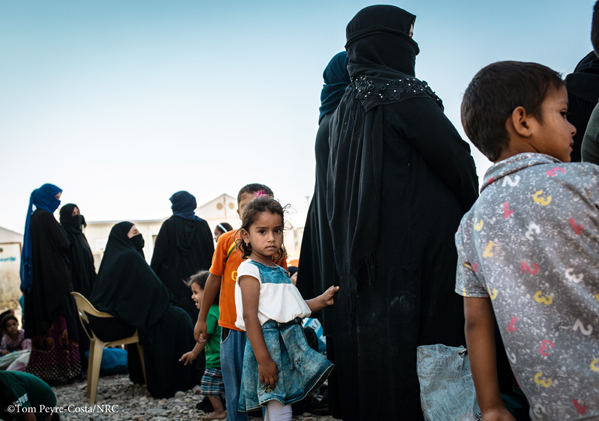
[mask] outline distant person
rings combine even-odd
[[[92,251],[86,238],[83,232],[83,227],[87,226],[85,219],[81,214],[79,208],[74,204],[68,204],[61,207],[60,212],[60,223],[65,231],[70,242],[68,253],[71,269],[72,289],[89,299],[96,277],[96,273]],[[83,370],[87,369],[87,361],[85,354],[90,349],[90,341],[80,320],[77,318],[79,352]]]
[[[198,217],[194,212],[197,207],[196,198],[186,191],[180,191],[173,194],[171,198],[173,215],[164,222],[155,241],[155,245],[151,263],[152,268],[165,285],[171,292],[177,305],[182,308],[190,315],[191,319],[195,321],[198,315],[198,310],[189,295],[189,290],[183,282],[198,271],[209,269],[214,251],[214,246],[210,229],[206,221]]]
[[[2,356],[0,358],[0,370],[17,371],[24,371],[30,357],[31,345],[31,340],[25,338],[25,333],[23,329],[19,329],[18,320],[12,313],[1,319],[0,323],[4,332],[0,344],[0,352]]]
[[[569,109],[568,119],[574,124],[577,129],[577,133],[574,138],[576,148],[576,139],[583,135],[582,146],[582,161],[599,164],[599,104],[595,106],[588,120],[588,124],[581,134],[576,122],[577,116],[570,111],[573,107],[570,102]],[[594,49],[593,53],[588,54],[593,56],[593,61],[596,65],[595,70],[597,71],[592,75],[587,75],[586,78],[589,79],[596,76],[597,89],[590,93],[585,90],[585,94],[593,95],[594,92],[595,97],[594,101],[596,104],[599,99],[599,1],[594,6],[592,25],[591,39]],[[568,83],[568,77],[565,82]]]
[[[453,293],[457,255],[452,239],[463,215],[477,198],[477,179],[475,166],[469,147],[443,112],[441,101],[427,84],[415,77],[415,60],[420,48],[412,38],[415,16],[395,6],[378,5],[364,8],[348,23],[347,31],[348,70],[352,80],[331,120],[329,137],[330,153],[327,174],[327,218],[331,229],[334,257],[341,287],[332,310],[335,315],[335,360],[343,420],[388,419],[417,420],[422,417],[418,377],[416,371],[416,348],[421,345],[438,344],[457,346],[464,344],[463,299]]]
[[[306,297],[314,296],[334,285],[339,285],[339,279],[335,265],[334,252],[331,233],[326,211],[327,170],[330,150],[329,145],[329,125],[350,81],[350,77],[347,69],[348,59],[347,52],[343,51],[332,58],[323,72],[324,85],[321,92],[321,103],[318,129],[315,142],[315,156],[316,164],[314,192],[308,212],[301,247],[299,269],[301,269],[295,277],[299,279],[298,290]],[[327,356],[331,362],[335,363],[334,336],[336,329],[333,315],[342,315],[331,306],[326,308],[314,315],[323,326],[323,332],[327,339]],[[337,383],[337,371],[333,371],[329,379],[329,404],[332,414],[339,418],[341,417]]]
[[[565,81],[568,92],[568,119],[575,127],[577,131],[574,137],[574,146],[571,156],[572,162],[579,162],[584,159],[585,152],[583,151],[581,160],[581,148],[583,148],[583,138],[592,113],[599,100],[599,58],[597,55],[599,44],[599,2],[596,2],[593,8],[591,31],[591,40],[594,50],[589,53],[579,62],[574,71],[566,77]],[[593,153],[587,150],[587,154]],[[590,163],[592,158],[588,157]]]
[[[180,355],[193,347],[193,324],[187,312],[171,304],[171,294],[147,263],[143,255],[144,239],[135,225],[130,222],[121,222],[112,227],[90,301],[97,310],[112,314],[116,318],[92,318],[91,325],[100,340],[109,341],[131,336],[137,328],[140,342],[144,347],[144,356],[148,391],[156,398],[170,398],[178,391],[186,391],[194,385],[194,368],[179,362]],[[135,382],[143,382],[143,374],[139,370],[137,346],[129,348],[129,364],[130,378]]]
[[[541,64],[508,61],[490,64],[476,74],[464,93],[461,112],[465,132],[472,141],[494,164],[485,175],[480,197],[464,217],[455,236],[455,244],[459,254],[455,291],[464,297],[468,353],[478,402],[482,412],[482,419],[513,420],[500,397],[495,366],[493,314],[496,319],[513,372],[530,405],[530,415],[532,420],[599,420],[599,396],[597,389],[599,369],[597,323],[599,316],[599,269],[596,263],[599,252],[599,166],[583,163],[569,163],[576,129],[567,119],[568,95],[560,74]]]
[[[235,325],[237,318],[237,313],[235,299],[235,287],[238,275],[237,271],[244,258],[238,246],[237,240],[241,239],[239,230],[232,230],[221,236],[217,244],[205,289],[200,312],[194,331],[195,340],[205,339],[207,331],[207,316],[217,294],[219,294],[219,325],[222,329],[221,338],[221,366],[225,388],[227,415],[229,421],[244,421],[248,419],[247,413],[238,411],[239,396],[243,366],[243,358],[247,340],[247,334]],[[270,188],[262,184],[253,183],[243,186],[237,196],[238,207],[237,212],[240,218],[246,205],[255,197],[260,196],[274,197]],[[286,258],[282,257],[274,262],[287,269]]]
[[[218,324],[219,314],[218,295],[208,312],[207,323],[207,330],[205,336],[205,340],[196,343],[193,350],[186,353],[179,359],[186,364],[191,363],[196,359],[202,350],[205,350],[206,360],[206,366],[202,377],[200,394],[208,398],[214,410],[214,411],[204,416],[203,420],[222,419],[228,417],[222,399],[224,396],[224,385],[221,367],[220,356],[220,348],[221,328]],[[192,298],[199,310],[201,305],[206,282],[210,274],[210,271],[201,271],[196,274],[192,275],[187,283],[188,287],[192,289]]]
[[[12,371],[0,371],[0,419],[12,420],[17,419],[25,421],[55,421],[61,419],[57,412],[52,413],[51,410],[57,406],[56,396],[52,389],[46,382],[31,374]]]
[[[56,220],[53,214],[60,204],[61,189],[51,184],[45,184],[32,192],[26,220],[21,261],[21,283],[25,296],[25,336],[32,339],[32,349],[27,371],[45,380],[58,380],[71,379],[81,374],[80,354],[77,342],[77,323],[78,317],[75,303],[71,293],[71,266],[68,256],[70,244],[68,236]]]
[[[225,233],[230,231],[234,229],[233,228],[230,224],[225,222],[218,223],[214,230],[214,238],[215,242],[217,242],[221,235],[225,234]]]
[[[235,302],[238,309],[236,327],[247,332],[248,342],[244,353],[242,383],[239,402],[239,411],[249,411],[265,407],[265,419],[276,421],[292,421],[292,404],[305,398],[325,381],[334,367],[324,356],[310,348],[301,327],[302,319],[334,303],[334,296],[340,287],[331,287],[315,298],[305,301],[290,280],[287,271],[273,262],[286,254],[283,246],[284,210],[277,200],[267,197],[256,197],[246,205],[242,215],[241,239],[237,244],[245,260],[239,266],[237,283],[235,287]]]
[[[73,291],[78,292],[87,298],[90,296],[96,277],[96,273],[92,251],[86,238],[83,232],[83,228],[87,226],[84,216],[80,212],[79,208],[74,204],[66,204],[60,210],[60,223],[67,235],[71,243],[68,254],[71,265],[72,281]]]

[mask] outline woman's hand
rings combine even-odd
[[[328,306],[334,304],[334,295],[336,294],[340,287],[338,286],[330,286],[321,296],[321,298],[323,302],[324,306]]]
[[[267,384],[274,388],[276,383],[278,380],[278,368],[276,364],[272,359],[273,358],[268,358],[268,360],[258,364],[258,369],[260,382]]]
[[[1,351],[2,355],[3,356],[4,356],[10,353],[9,352],[8,350],[3,350]]]
[[[184,365],[190,364],[197,358],[197,354],[196,354],[192,351],[191,351],[184,354],[183,355],[179,361],[185,363]]]

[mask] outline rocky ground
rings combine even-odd
[[[149,394],[144,386],[132,384],[127,375],[115,375],[111,376],[100,377],[98,387],[98,394],[95,406],[90,406],[88,397],[86,395],[86,382],[78,382],[62,385],[52,385],[57,397],[57,407],[62,409],[61,420],[115,420],[157,421],[178,420],[201,420],[205,414],[194,407],[204,398],[199,393],[199,386],[187,392],[178,392],[175,397],[168,399],[155,399]],[[301,416],[293,416],[293,420],[314,421],[335,421],[332,417],[305,413]],[[251,421],[261,421],[262,418],[253,417]]]

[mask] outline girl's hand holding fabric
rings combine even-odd
[[[335,293],[339,290],[340,286],[330,286],[324,293],[319,296],[315,298],[310,300],[306,300],[306,303],[310,309],[313,314],[317,312],[323,308],[328,306],[334,304],[334,297]]]
[[[324,303],[324,306],[334,305],[334,296],[339,289],[341,287],[337,286],[331,286],[320,296]]]
[[[278,368],[275,362],[270,358],[267,360],[258,364],[259,378],[261,382],[271,386],[273,389],[278,379]]]

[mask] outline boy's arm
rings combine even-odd
[[[185,363],[185,366],[186,365],[193,362],[204,348],[210,336],[211,335],[207,335],[207,338],[205,342],[200,343],[196,343],[192,351],[186,353],[181,357],[179,361]]]
[[[258,365],[258,372],[260,381],[269,385],[274,388],[278,378],[278,369],[271,357],[265,342],[260,322],[258,318],[258,309],[260,290],[260,282],[251,276],[246,275],[240,277],[237,281],[241,290],[243,313],[243,317],[248,337],[256,358]]]
[[[465,319],[466,319],[465,332],[469,357],[478,403],[482,413],[482,421],[515,421],[503,404],[499,388],[496,364],[493,309],[489,298],[464,297]]]
[[[206,282],[204,293],[197,322],[194,331],[195,340],[197,341],[201,338],[203,341],[207,341],[206,326],[206,319],[211,306],[212,305],[221,285],[222,276],[216,276],[211,273]]]

